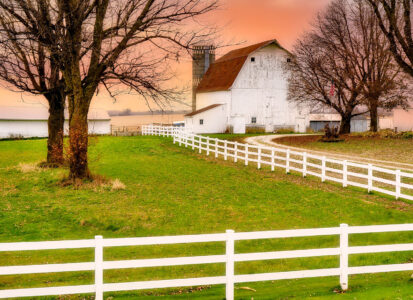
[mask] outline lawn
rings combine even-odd
[[[127,237],[211,233],[223,232],[227,229],[249,231],[337,226],[341,223],[360,225],[408,223],[413,221],[413,203],[394,199],[352,188],[344,189],[334,184],[320,182],[316,179],[304,179],[297,175],[286,175],[281,169],[271,173],[269,169],[260,170],[207,157],[174,145],[170,139],[158,137],[101,137],[92,142],[90,157],[92,171],[109,179],[119,179],[127,187],[123,190],[112,190],[110,185],[102,186],[92,184],[76,189],[58,184],[67,171],[63,169],[41,170],[31,167],[45,157],[46,140],[0,141],[0,242],[6,242],[92,238],[98,234],[107,237]],[[344,294],[337,294],[338,277],[267,282],[236,285],[236,299],[412,299],[413,289],[412,272],[350,276],[350,290]],[[119,282],[224,275],[224,264],[208,265],[105,271],[105,282]],[[105,260],[169,257],[192,255],[223,254],[225,247],[224,243],[208,243],[199,245],[180,245],[156,247],[130,247],[105,249]],[[7,276],[0,276],[0,289],[93,283],[93,272]],[[338,267],[338,257],[326,257],[241,263],[235,265],[237,274]],[[92,261],[94,256],[91,250],[1,253],[0,265],[14,265]],[[338,246],[338,237],[308,238],[236,242],[236,253],[331,247]],[[176,289],[106,294],[116,299],[155,299],[158,295],[165,299],[224,299],[224,286],[210,286],[199,289]],[[350,256],[350,266],[362,265],[412,262],[413,252],[401,252]],[[393,233],[351,236],[350,245],[413,243],[413,233]],[[73,299],[94,298],[87,295],[69,297]]]
[[[399,139],[375,137],[365,137],[354,135],[345,136],[343,142],[331,143],[320,142],[320,136],[303,136],[297,135],[276,139],[275,142],[291,146],[304,148],[312,150],[322,151],[326,151],[338,154],[345,154],[356,155],[360,157],[372,158],[378,160],[392,161],[413,164],[413,139]]]

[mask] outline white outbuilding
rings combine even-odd
[[[235,133],[245,133],[250,128],[260,128],[268,133],[283,128],[288,128],[298,132],[304,132],[309,125],[308,113],[307,109],[287,100],[287,80],[282,66],[290,60],[290,54],[275,39],[232,51],[211,64],[211,47],[205,47],[205,58],[200,69],[204,68],[206,72],[195,84],[194,111],[184,117],[187,130],[197,133],[221,133],[227,131]],[[198,47],[197,52],[202,51],[203,47]],[[196,58],[203,57],[198,52]],[[200,63],[194,60],[194,64]],[[195,65],[194,70],[198,71]]]
[[[9,138],[20,138],[43,137],[48,137],[48,126],[47,122],[48,118],[48,107],[26,107],[28,106],[16,107],[4,106],[0,108],[0,139]],[[91,109],[88,114],[89,134],[95,134],[102,135],[111,133],[110,120],[111,120],[107,112],[101,109]],[[64,128],[65,134],[68,134],[68,129],[67,112],[65,115],[66,122],[65,120]]]

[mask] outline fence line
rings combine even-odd
[[[234,300],[234,284],[239,283],[289,279],[334,276],[339,276],[341,288],[347,291],[349,275],[358,274],[403,271],[413,271],[413,263],[382,265],[349,267],[348,260],[349,255],[356,254],[413,251],[413,243],[385,245],[361,246],[350,247],[348,241],[351,234],[413,231],[413,224],[362,226],[350,226],[341,223],[340,227],[252,232],[242,232],[238,233],[228,229],[226,233],[179,236],[104,239],[100,236],[87,240],[36,242],[0,243],[0,251],[24,251],[60,249],[95,248],[95,262],[15,266],[0,266],[0,275],[33,274],[42,273],[82,271],[95,271],[95,283],[91,285],[67,286],[39,288],[0,290],[0,298],[7,298],[33,296],[44,296],[87,293],[95,293],[97,300],[103,300],[103,292],[109,292],[205,285],[215,285],[222,284],[226,285],[226,300]],[[111,247],[200,243],[204,242],[226,242],[226,253],[222,255],[168,258],[110,261],[103,261],[103,247]],[[226,263],[226,273],[222,276],[135,282],[111,283],[104,283],[104,270],[187,265],[214,264],[217,263]],[[298,258],[319,257],[324,256],[340,256],[340,264],[338,268],[279,272],[273,273],[235,275],[234,267],[237,262]],[[235,241],[250,240],[324,236],[339,235],[340,245],[336,248],[328,248],[237,254],[235,250]]]
[[[401,198],[409,200],[413,200],[413,173],[404,172],[400,170],[393,170],[372,165],[373,164],[362,164],[344,160],[333,159],[304,152],[294,151],[287,149],[252,145],[235,142],[188,133],[182,128],[147,125],[142,127],[143,135],[155,135],[169,137],[173,137],[174,143],[178,143],[180,146],[191,147],[193,150],[198,149],[199,153],[205,151],[207,155],[214,153],[216,158],[221,156],[226,160],[231,157],[234,162],[244,161],[246,166],[250,163],[255,163],[259,169],[265,165],[270,166],[272,171],[277,167],[285,169],[287,174],[293,171],[300,173],[305,177],[308,175],[319,177],[323,183],[327,180],[339,183],[344,187],[353,186],[365,189],[369,192],[374,191],[393,196],[397,199]]]

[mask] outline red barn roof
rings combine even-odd
[[[278,41],[274,39],[231,51],[223,56],[210,66],[200,83],[197,89],[197,93],[229,90],[237,77],[249,55],[262,48],[271,44],[275,44],[282,49],[285,50],[278,42]]]

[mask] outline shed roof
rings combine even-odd
[[[249,55],[258,50],[269,45],[274,44],[280,48],[288,52],[288,51],[281,46],[276,39],[263,42],[235,50],[229,52],[216,61],[210,66],[197,88],[197,93],[229,90],[237,77]]]
[[[46,121],[49,115],[47,106],[0,106],[0,120],[19,121]],[[88,120],[94,121],[101,120],[111,120],[106,110],[100,109],[90,108],[88,115]],[[65,111],[65,119],[68,120],[68,113],[69,112]]]
[[[212,109],[222,105],[223,104],[215,104],[208,106],[201,109],[197,110],[185,115],[185,117],[191,117],[206,111],[208,111]]]

